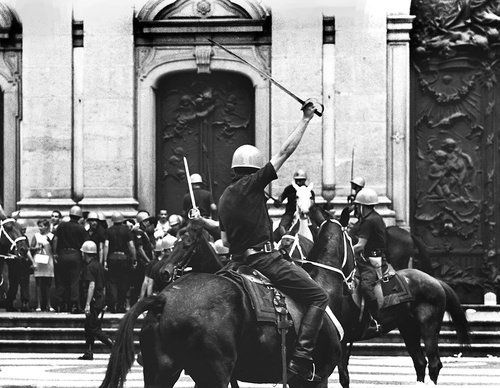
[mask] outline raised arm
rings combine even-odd
[[[276,172],[280,169],[283,164],[292,154],[297,148],[310,121],[314,115],[315,110],[321,111],[322,108],[320,103],[314,99],[308,99],[302,108],[303,116],[294,130],[283,143],[278,153],[273,156],[270,161]]]

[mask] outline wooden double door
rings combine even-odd
[[[190,174],[197,173],[201,175],[206,189],[211,191],[217,204],[220,196],[231,181],[231,161],[234,150],[244,144],[255,144],[254,116],[255,96],[253,85],[249,79],[237,73],[225,72],[214,72],[210,74],[199,74],[192,72],[184,72],[166,76],[159,83],[156,94],[157,117],[156,140],[157,154],[156,185],[157,199],[156,197],[157,210],[166,209],[171,214],[182,214],[182,205],[184,194],[189,193],[183,159],[187,158]]]

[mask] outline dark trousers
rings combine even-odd
[[[6,262],[8,262],[8,268],[9,288],[6,296],[8,305],[12,305],[16,298],[18,290],[20,287],[21,295],[21,303],[29,303],[29,288],[30,270],[30,266],[26,263],[22,262],[21,259],[11,259]]]
[[[130,306],[134,305],[137,301],[140,295],[141,290],[145,275],[145,264],[139,260],[135,269],[130,272],[130,296],[129,303],[130,301]]]
[[[83,265],[81,251],[65,249],[60,252],[58,256],[56,290],[56,298],[60,307],[64,302],[74,306],[80,306],[80,279]]]
[[[127,255],[114,253],[110,253],[107,260],[108,274],[108,285],[107,289],[108,293],[108,304],[113,312],[115,305],[119,309],[126,307],[126,300],[129,284],[129,279],[132,266],[132,259]]]
[[[102,331],[100,319],[100,315],[103,309],[104,305],[104,297],[101,295],[94,298],[90,305],[90,314],[86,315],[84,328],[85,330],[85,338],[87,343],[93,343],[95,339],[97,339],[104,343],[109,340],[109,337]]]
[[[298,266],[283,258],[280,253],[275,252],[270,254],[261,254],[248,257],[248,264],[262,273],[271,280],[271,281],[277,288],[297,301],[305,305],[306,307],[315,306],[323,310],[328,306],[328,296],[321,286],[315,282],[305,270]]]

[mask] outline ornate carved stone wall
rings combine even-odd
[[[500,244],[499,231],[500,211],[497,203],[500,186],[498,171],[500,164],[500,142],[498,131],[500,120],[498,81],[500,74],[500,2],[487,0],[477,1],[426,1],[418,0],[413,3],[412,13],[416,15],[412,37],[412,56],[414,93],[412,122],[413,138],[413,198],[414,230],[437,255],[449,255],[463,268],[469,268],[472,273],[488,278],[490,274],[481,270],[489,260],[497,261]]]

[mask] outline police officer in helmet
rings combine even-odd
[[[360,221],[357,231],[358,242],[353,247],[356,257],[356,261],[360,274],[360,288],[365,299],[372,318],[366,334],[368,335],[381,334],[382,330],[379,314],[379,308],[377,299],[374,290],[376,284],[379,280],[376,267],[380,266],[383,274],[387,269],[387,262],[385,256],[386,241],[385,232],[385,224],[381,216],[376,212],[374,208],[378,203],[378,197],[376,192],[369,188],[364,188],[358,193],[354,202],[359,207]]]
[[[266,165],[258,148],[251,145],[243,145],[234,152],[232,162],[234,177],[233,181],[223,193],[219,202],[219,215],[222,241],[229,249],[234,260],[243,262],[261,272],[271,280],[276,287],[305,305],[307,309],[303,319],[288,370],[293,378],[312,381],[322,380],[315,372],[312,353],[328,302],[328,294],[300,267],[292,264],[283,257],[280,252],[274,250],[272,226],[266,203],[267,199],[264,190],[267,185],[277,178],[277,172],[297,147],[316,109],[321,110],[320,104],[314,100],[308,100],[302,108],[303,115],[297,126],[282,145],[280,149]]]

